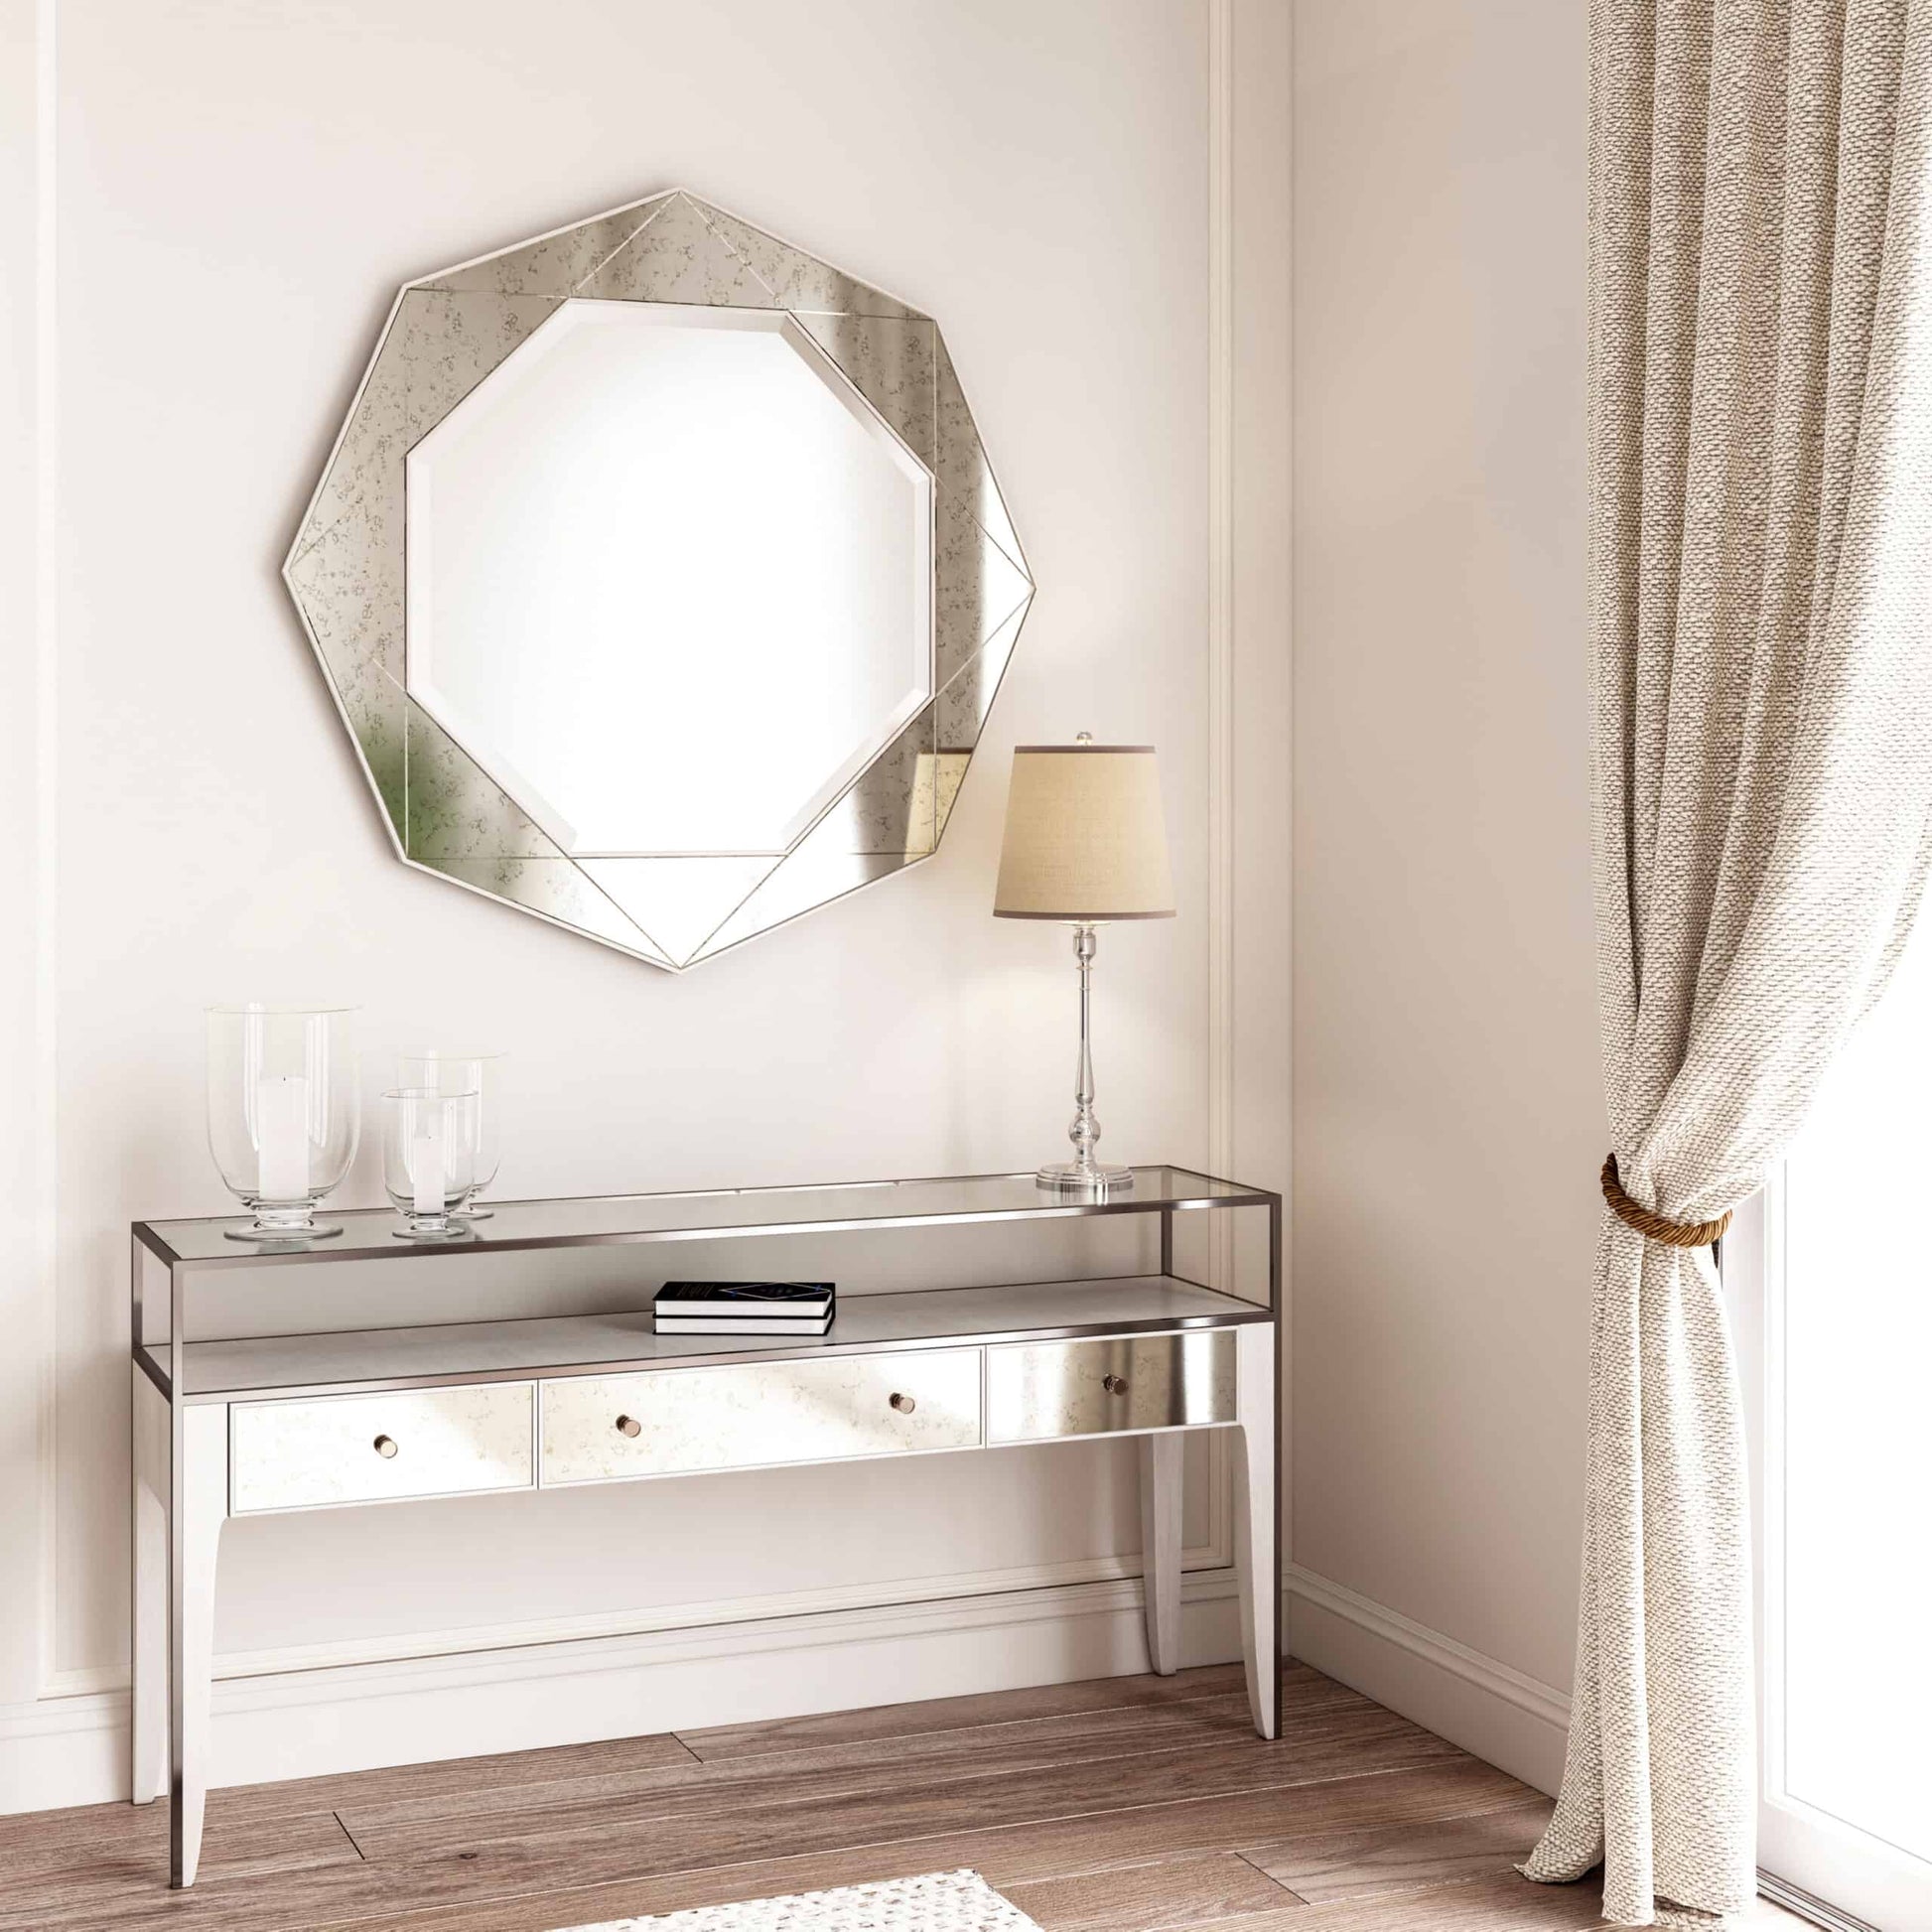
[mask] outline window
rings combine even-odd
[[[1922,919],[1882,1003],[1861,1026],[1829,1075],[1810,1121],[1725,1262],[1736,1311],[1758,1495],[1763,1801],[1760,1858],[1765,1869],[1888,1932],[1932,1922],[1932,916]]]

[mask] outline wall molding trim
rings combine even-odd
[[[1292,1654],[1551,1795],[1561,1781],[1571,1710],[1569,1695],[1300,1565],[1288,1567],[1284,1604]]]
[[[56,1638],[59,1231],[59,751],[60,492],[59,388],[58,0],[42,0],[38,12],[38,137],[40,144],[38,249],[39,326],[36,357],[38,465],[36,626],[36,891],[35,903],[37,1051],[34,1071],[35,1194],[40,1209],[35,1246],[36,1275],[44,1286],[39,1404],[42,1481],[40,1535],[44,1587],[38,1637],[42,1684],[53,1664]]]
[[[469,1625],[217,1654],[213,1664],[216,1682],[300,1673],[332,1672],[570,1645],[602,1644],[680,1633],[729,1630],[802,1618],[853,1615],[933,1605],[957,1615],[960,1627],[970,1627],[974,1606],[987,1600],[1123,1582],[1139,1588],[1140,1563],[1132,1557],[1102,1556],[1007,1569],[955,1574],[892,1585],[884,1597],[878,1585],[865,1584],[667,1605],[653,1611],[622,1607],[587,1615]],[[1213,1440],[1224,1454],[1210,1463],[1210,1543],[1182,1550],[1183,1575],[1190,1581],[1224,1577],[1232,1589],[1232,1511],[1221,1507],[1231,1486],[1222,1431]],[[128,1668],[121,1665],[68,1670],[51,1679],[41,1696],[58,1701],[126,1691]]]
[[[922,1601],[854,1606],[726,1625],[698,1624],[639,1633],[224,1678],[213,1689],[215,1783],[267,1781],[417,1761],[432,1731],[444,1756],[478,1754],[1143,1671],[1147,1666],[1142,1586],[1133,1577]],[[114,1801],[128,1795],[126,1690],[104,1690],[0,1709],[0,1813]],[[1182,1659],[1189,1667],[1239,1657],[1237,1588],[1231,1570],[1189,1573],[1182,1581]]]
[[[27,913],[0,943],[0,1056],[14,1071],[14,1103],[0,1126],[0,1205],[18,1236],[16,1262],[0,1278],[0,1316],[12,1344],[0,1366],[0,1547],[19,1553],[18,1584],[0,1598],[0,1697],[33,1696],[41,1687],[51,1646],[56,1310],[56,857],[59,538],[57,413],[57,0],[9,0],[4,21],[6,126],[0,208],[15,269],[0,297],[0,332],[10,375],[0,399],[0,509],[8,532],[0,544],[1,624],[17,643],[0,667],[0,808],[20,834],[0,868],[0,890]]]
[[[1228,1176],[1234,1170],[1235,1065],[1234,747],[1234,302],[1233,0],[1211,0],[1208,9],[1207,137],[1207,606],[1206,617],[1207,736],[1205,764],[1207,788],[1207,1162],[1210,1173]],[[1209,1281],[1227,1289],[1233,1278],[1233,1231],[1224,1215],[1212,1223]]]

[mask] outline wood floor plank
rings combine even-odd
[[[593,1777],[695,1764],[696,1758],[669,1732],[659,1732],[576,1744],[213,1790],[207,1798],[210,1818],[217,1809],[232,1817],[270,1816],[289,1811],[334,1810],[347,1804],[376,1805],[398,1798],[446,1798],[459,1801],[573,1777]]]
[[[1237,1853],[1187,1855],[1007,1884],[1003,1893],[1045,1932],[1158,1932],[1207,1919],[1230,1925],[1253,1914],[1276,1912],[1301,1902]]]
[[[1603,1924],[1600,1882],[1590,1879],[1570,1885],[1536,1885],[1513,1873],[1476,1878],[1429,1888],[1290,1909],[1264,1916],[1198,1921],[1173,1932],[1590,1932]]]
[[[149,1806],[117,1805],[0,1818],[0,1912],[13,1913],[16,1901],[31,1897],[43,1923],[58,1924],[64,1915],[126,1892],[166,1885],[169,1861],[168,1807],[165,1800]],[[357,1849],[333,1812],[295,1813],[274,1819],[210,1820],[205,1835],[202,1871],[207,1882],[258,1881],[282,1872],[361,1863]]]
[[[344,1807],[343,1820],[370,1858],[407,1858],[498,1838],[654,1818],[689,1817],[808,1798],[814,1810],[902,1793],[912,1781],[927,1791],[954,1780],[995,1778],[1047,1768],[1214,1747],[1263,1748],[1253,1733],[1244,1694],[1127,1713],[1108,1712],[962,1728],[927,1738],[912,1737],[686,1764],[615,1778],[509,1788],[459,1806],[438,1798],[371,1808]],[[1441,1756],[1452,1747],[1353,1694],[1328,1710],[1299,1711],[1285,1719],[1280,1746],[1306,1775],[1340,1775]]]
[[[1304,1784],[1215,1793],[1133,1808],[940,1832],[886,1844],[810,1849],[780,1832],[755,1844],[750,1856],[666,1871],[656,1826],[514,1840],[408,1864],[366,1863],[233,1885],[215,1882],[174,1895],[148,1884],[59,1920],[61,1932],[120,1932],[121,1928],[176,1925],[231,1932],[305,1932],[369,1927],[371,1932],[546,1932],[552,1927],[972,1865],[996,1885],[1177,1854],[1229,1850],[1305,1831],[1332,1832],[1522,1802],[1527,1789],[1502,1773],[1460,1754],[1409,1769]],[[0,1922],[10,1932],[45,1932],[52,1921],[27,1899],[8,1900]]]
[[[169,1832],[167,1799],[144,1807],[117,1804],[0,1818],[0,1901],[11,1887],[38,1873],[120,1860],[137,1863],[158,1857],[165,1870]],[[333,1862],[357,1857],[336,1816],[327,1810],[291,1814],[270,1824],[247,1816],[209,1817],[204,1837],[203,1869],[221,1873]]]
[[[1594,1876],[1570,1885],[1534,1885],[1514,1873],[1400,1893],[1287,1909],[1276,1913],[1198,1921],[1167,1932],[1613,1932],[1601,1915],[1601,1886]],[[1754,1932],[1812,1932],[1807,1922],[1760,1898],[1740,1918]]]
[[[1284,1740],[1266,1744],[1248,1730],[1238,1673],[1220,1670],[898,1707],[716,1732],[709,1759],[669,1735],[211,1794],[204,1880],[188,1894],[165,1891],[166,1809],[112,1806],[0,1823],[0,1927],[6,1932],[93,1932],[166,1925],[233,1932],[540,1932],[602,1920],[973,1864],[1052,1932],[1167,1932],[1219,1923],[1229,1932],[1268,1932],[1291,1913],[1300,1932],[1324,1932],[1320,1914],[1376,1902],[1336,1887],[1426,1882],[1465,1871],[1475,1844],[1522,1830],[1536,1793],[1300,1666],[1291,1673]],[[1293,1866],[1328,1892],[1303,1905],[1281,1874]],[[1443,1826],[1443,1820],[1514,1812],[1511,1824]]]
[[[678,1739],[704,1760],[896,1737],[907,1733],[1117,1709],[1139,1709],[1243,1689],[1244,1677],[1240,1665],[1217,1665],[1182,1671],[1166,1678],[1142,1675],[1082,1680],[987,1694],[878,1706],[865,1709],[679,1731]],[[1304,1665],[1287,1665],[1291,1677],[1311,1685],[1333,1683]]]
[[[1310,1715],[1271,1743],[1249,1732],[1044,1764],[1001,1762],[1001,1733],[990,1737],[985,1760],[909,1779],[892,1759],[826,1778],[793,1779],[784,1763],[747,1790],[700,1781],[624,1797],[579,1801],[476,1820],[464,1814],[386,1826],[348,1812],[347,1823],[366,1860],[402,1863],[533,1837],[560,1844],[650,1824],[659,1870],[749,1857],[773,1838],[810,1850],[1156,1802],[1179,1792],[1232,1791],[1329,1778],[1443,1758],[1454,1752],[1443,1739],[1372,1705]]]
[[[279,1923],[299,1932],[549,1932],[549,1928],[792,1893],[970,1865],[1003,1891],[1028,1881],[1256,1842],[1296,1821],[1316,1833],[1381,1821],[1427,1820],[1484,1806],[1520,1803],[1527,1787],[1470,1757],[1460,1756],[1424,1767],[1294,1787],[1178,1801],[1162,1805],[807,1855],[775,1855],[749,1863],[597,1882],[580,1868],[580,1886],[570,1886],[570,1861],[559,1861],[549,1878],[535,1863],[522,1865],[518,1883],[505,1863],[492,1872],[498,1894],[375,1919],[360,1909],[329,1918],[304,1917],[292,1886],[283,1892],[297,1912]],[[447,1880],[448,1863],[410,1868],[410,1883],[425,1869]],[[225,1932],[254,1932],[254,1927],[208,1919]],[[345,1886],[310,1888],[343,1896]],[[374,1872],[365,1871],[355,1883],[366,1888]],[[1238,1921],[1229,1932],[1251,1932]]]
[[[1242,1849],[1243,1857],[1311,1904],[1407,1890],[1479,1876],[1505,1875],[1528,1854],[1553,1810],[1549,1800],[1541,1799],[1522,1807],[1455,1818],[1425,1827],[1373,1828],[1365,1831],[1320,1837],[1300,1837]]]
[[[1237,1741],[1253,1734],[1245,1693],[1234,1691],[1171,1705],[1106,1710],[770,1753],[749,1754],[708,1762],[687,1756],[682,1763],[464,1794],[455,1799],[438,1794],[343,1808],[342,1816],[357,1838],[457,1816],[467,1830],[528,1830],[545,1811],[562,1813],[668,1794],[668,1808],[719,1808],[770,1796],[792,1796],[808,1788],[820,1798],[893,1788],[910,1779],[932,1780],[1142,1752],[1146,1749]],[[1335,1706],[1337,1712],[1378,1712],[1366,1699]]]
[[[207,1799],[208,1834],[253,1820],[303,1812],[329,1813],[349,1802],[379,1805],[397,1798],[447,1799],[459,1805],[481,1794],[502,1794],[523,1785],[696,1764],[697,1760],[668,1731],[583,1743],[211,1790]],[[105,1825],[131,1814],[166,1813],[163,1805],[138,1808],[114,1804],[0,1818],[0,1857],[4,1857],[11,1833],[30,1820],[35,1827],[84,1843],[96,1840]]]

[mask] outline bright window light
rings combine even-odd
[[[1882,1003],[1859,1028],[1832,1072],[1786,1170],[1782,1388],[1770,1391],[1783,1452],[1771,1470],[1772,1550],[1782,1552],[1768,1585],[1781,1595],[1782,1644],[1767,1690],[1782,1705],[1783,1765],[1770,1767],[1788,1797],[1923,1860],[1932,1860],[1932,1674],[1926,1651],[1932,1628],[1932,915],[1922,919]]]

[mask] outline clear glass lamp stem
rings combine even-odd
[[[1094,1155],[1103,1130],[1094,1108],[1095,1088],[1091,1047],[1091,967],[1097,949],[1096,928],[1092,923],[1080,923],[1073,928],[1074,950],[1078,977],[1079,1033],[1075,1095],[1075,1112],[1067,1133],[1076,1154],[1071,1162],[1048,1164],[1035,1172],[1038,1185],[1070,1192],[1120,1191],[1132,1185],[1131,1169],[1099,1163]]]

